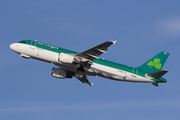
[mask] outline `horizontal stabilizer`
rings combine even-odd
[[[152,83],[153,85],[158,87],[158,83],[156,82]]]
[[[162,71],[158,71],[153,73],[148,74],[148,76],[158,79],[162,77],[162,76],[168,72],[169,71],[164,70],[160,70]]]

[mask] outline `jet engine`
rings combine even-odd
[[[58,61],[60,62],[67,63],[71,63],[69,64],[73,63],[74,59],[74,55],[72,55],[64,53],[60,53],[59,56]]]
[[[72,78],[72,75],[69,74],[68,71],[65,70],[61,68],[55,68],[53,67],[52,69],[51,76],[62,79],[68,78]]]

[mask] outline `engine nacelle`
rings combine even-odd
[[[72,75],[71,75],[65,70],[61,68],[54,68],[53,66],[52,70],[51,75],[54,77],[62,79],[68,78],[72,78]]]
[[[72,55],[64,53],[60,53],[59,56],[58,60],[59,62],[68,63],[73,63],[74,59],[74,55]]]

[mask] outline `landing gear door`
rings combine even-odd
[[[35,49],[36,43],[38,41],[31,41],[30,49],[31,47],[31,49]]]

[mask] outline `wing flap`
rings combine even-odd
[[[86,74],[85,76],[84,71],[78,70],[77,70],[74,76],[83,83],[89,84],[92,88],[92,86],[93,84],[89,82],[89,79],[88,81]]]
[[[91,61],[93,61],[95,59],[99,59],[99,57],[97,56],[99,56],[103,53],[107,53],[105,52],[109,49],[106,49],[113,44],[114,44],[118,41],[109,41],[105,42],[101,44],[87,50],[77,54],[75,56],[77,60],[80,59],[78,60],[84,63],[86,62],[88,63],[86,64],[90,64],[85,66],[89,66],[92,65],[87,62]],[[80,60],[83,59],[84,59],[84,61]]]

